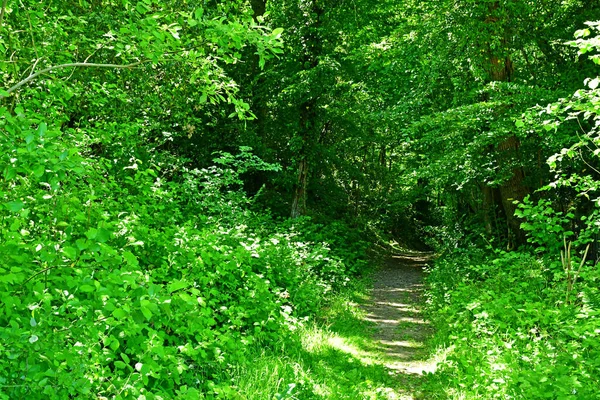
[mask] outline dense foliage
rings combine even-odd
[[[599,382],[599,283],[600,82],[598,76],[600,4],[594,0],[537,1],[495,0],[465,1],[247,0],[191,2],[146,0],[0,1],[0,398],[240,398],[244,379],[231,371],[248,371],[257,352],[299,348],[299,330],[351,280],[367,271],[366,241],[380,245],[392,238],[407,246],[438,251],[441,255],[430,271],[430,316],[439,331],[434,342],[448,350],[447,362],[432,381],[434,393],[481,398],[594,398]],[[339,394],[350,398],[381,389],[366,383]],[[316,385],[296,385],[302,396],[328,398]],[[358,370],[357,377],[380,376],[381,371]],[[278,398],[295,397],[294,383]],[[309,357],[302,355],[297,363],[310,370]],[[298,368],[286,375],[303,380]]]
[[[451,346],[445,363],[432,384],[436,391],[469,398],[515,398],[596,399],[600,383],[600,277],[598,247],[600,198],[598,197],[600,140],[598,133],[600,114],[598,99],[598,78],[584,80],[587,88],[578,90],[573,96],[528,112],[516,124],[534,134],[552,132],[563,140],[565,147],[548,159],[549,171],[554,173],[554,180],[536,192],[537,202],[531,197],[525,198],[516,213],[532,247],[517,252],[487,251],[470,246],[452,252],[437,262],[430,275],[430,313],[438,331],[438,339]],[[588,23],[589,28],[576,32],[577,40],[570,42],[583,54],[600,50],[598,43],[598,23]],[[573,120],[577,121],[580,133],[568,135]],[[598,64],[598,57],[594,53],[592,60]]]
[[[198,398],[200,392],[228,394],[227,388],[212,380],[215,373],[233,363],[244,363],[246,348],[257,341],[267,343],[289,333],[297,318],[315,311],[333,288],[343,285],[350,270],[321,240],[335,233],[335,226],[323,230],[306,221],[275,225],[268,215],[251,211],[252,200],[239,191],[240,173],[250,170],[277,170],[244,151],[236,157],[223,153],[208,170],[188,169],[175,159],[160,160],[147,153],[148,159],[129,158],[139,135],[123,131],[125,155],[111,152],[111,159],[80,154],[84,135],[62,133],[41,123],[33,130],[20,116],[5,117],[7,132],[20,132],[16,142],[2,141],[7,166],[5,170],[1,248],[3,305],[2,310],[2,392],[5,397],[62,398],[90,395],[133,397],[147,396]],[[167,177],[179,168],[180,178]],[[145,153],[138,143],[136,154]]]
[[[237,392],[222,373],[233,365],[245,365],[250,347],[267,346],[291,335],[301,318],[312,314],[361,267],[365,245],[340,222],[323,227],[305,219],[278,222],[258,204],[262,194],[244,192],[245,176],[256,173],[278,173],[280,166],[260,161],[247,147],[212,154],[210,163],[199,164],[168,151],[180,130],[191,136],[195,128],[193,114],[181,119],[182,105],[199,112],[206,108],[230,108],[234,117],[250,118],[248,104],[236,97],[237,85],[227,76],[223,66],[237,62],[243,47],[252,45],[262,66],[267,52],[277,51],[280,32],[256,25],[243,4],[215,5],[206,10],[149,2],[111,4],[111,12],[103,17],[97,4],[80,3],[71,9],[31,2],[23,8],[3,2],[2,53],[8,56],[1,67],[6,86],[0,110],[0,203],[2,207],[0,230],[0,398],[197,398],[208,396],[231,398]],[[351,245],[329,248],[344,238]],[[29,22],[29,31],[16,28]],[[111,26],[119,19],[118,31]]]

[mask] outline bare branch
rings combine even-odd
[[[130,64],[123,65],[117,64],[110,64],[88,63],[85,62],[81,63],[70,63],[53,66],[44,69],[30,75],[16,84],[9,88],[6,92],[10,94],[29,82],[41,75],[54,70],[68,68],[80,67],[103,68],[124,69],[128,69],[133,68],[141,64],[150,61],[145,59],[144,61],[140,61]],[[8,97],[0,94],[0,98]]]
[[[34,50],[36,57],[36,59],[40,60],[38,59],[40,58],[38,54],[37,48],[34,37],[33,29],[29,12],[26,12],[28,22],[30,30],[30,35],[32,43],[32,46]],[[32,70],[32,73],[35,68],[35,65]]]
[[[5,11],[7,4],[7,0],[3,0],[2,7],[1,5],[0,12],[0,29],[2,26],[3,20],[5,12]]]

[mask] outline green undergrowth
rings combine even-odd
[[[145,128],[135,123],[84,129],[61,129],[60,112],[52,118],[20,111],[14,116],[0,108],[0,125],[10,136],[0,135],[0,352],[0,399],[169,399],[230,398],[240,393],[223,374],[254,366],[256,349],[276,348],[279,343],[293,343],[304,319],[311,318],[366,267],[365,244],[359,235],[340,223],[323,226],[307,219],[276,220],[257,203],[261,193],[250,199],[242,189],[241,174],[252,170],[277,172],[280,167],[262,162],[243,147],[237,156],[217,153],[211,168],[192,169],[183,161],[141,143]]]
[[[491,254],[471,248],[467,250],[457,250],[436,262],[431,269],[428,279],[430,287],[428,302],[429,314],[437,332],[434,345],[447,350],[446,359],[430,383],[431,389],[443,398],[457,399],[600,399],[600,312],[599,267],[588,264],[582,268],[581,277],[567,297],[568,285],[567,275],[555,257],[537,257],[525,252],[497,252]]]
[[[336,296],[317,318],[300,324],[290,340],[283,340],[268,348],[257,348],[252,362],[235,369],[231,379],[241,399],[373,399],[387,399],[402,388],[399,380],[391,376],[383,364],[384,354],[376,346],[372,338],[372,326],[363,320],[359,303],[365,300],[366,285],[362,280]]]

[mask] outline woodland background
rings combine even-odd
[[[452,348],[444,365],[427,384],[433,396],[456,398],[596,399],[600,377],[599,267],[600,87],[600,3],[593,0],[462,0],[426,2],[411,0],[152,1],[61,1],[3,0],[0,7],[0,398],[252,398],[239,379],[265,351],[284,354],[300,344],[299,334],[341,293],[372,269],[369,257],[393,238],[405,247],[435,251],[440,255],[429,274],[429,314],[438,331],[431,348]],[[288,369],[270,395],[282,398],[379,398],[374,387],[352,388],[365,378],[351,376],[327,397],[296,369]]]

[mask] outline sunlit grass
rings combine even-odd
[[[263,350],[252,357],[252,362],[234,370],[232,379],[240,398],[249,399],[392,399],[411,398],[400,395],[404,392],[401,382],[393,377],[391,371],[385,367],[384,355],[381,349],[372,340],[372,325],[363,320],[363,313],[357,302],[364,300],[364,287],[359,287],[355,292],[340,296],[334,300],[318,321],[307,322],[297,330],[296,340],[291,343],[284,343],[272,350]]]

